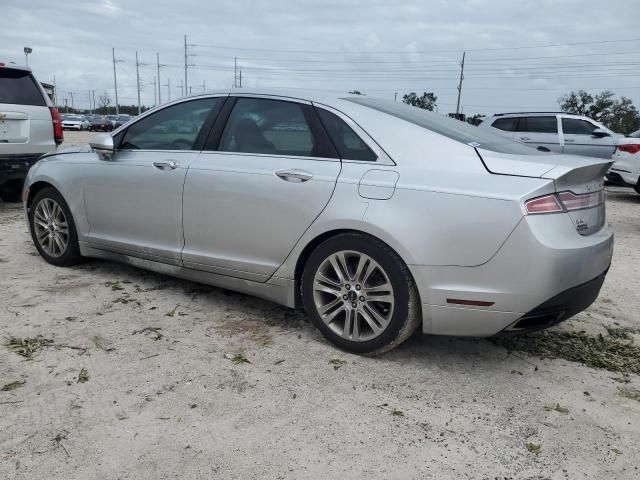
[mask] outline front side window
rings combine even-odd
[[[239,98],[236,103],[230,115],[223,132],[218,150],[232,152],[294,156],[336,158],[337,156],[321,127],[310,106],[292,102],[268,99],[248,98]]]
[[[120,147],[121,149],[164,150],[192,150],[202,127],[212,110],[219,110],[222,100],[218,98],[206,98],[176,104],[155,112],[131,125],[126,131]]]
[[[377,158],[374,153],[349,126],[349,125],[336,115],[324,109],[317,108],[317,110],[322,122],[330,136],[341,158],[349,160],[375,161]]]
[[[541,133],[551,133],[558,134],[557,120],[555,116],[533,116],[531,117],[525,117],[520,120],[518,127],[518,131],[522,132]]]
[[[571,118],[562,118],[562,122],[563,134],[592,135],[593,131],[599,128],[595,125],[587,121],[579,119]]]

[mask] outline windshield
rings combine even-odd
[[[83,119],[81,117],[75,116],[69,116],[64,119],[66,121],[82,121]]]
[[[396,117],[475,148],[479,148],[502,153],[532,155],[545,155],[521,143],[506,138],[487,129],[482,129],[465,122],[454,119],[422,109],[401,103],[366,97],[360,98],[344,98],[344,99],[382,112]]]

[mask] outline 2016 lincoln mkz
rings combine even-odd
[[[488,336],[548,327],[588,307],[598,294],[612,258],[613,234],[605,219],[603,178],[612,162],[597,159],[539,153],[506,138],[453,119],[405,105],[363,96],[233,90],[223,93],[181,99],[151,110],[111,133],[97,135],[89,147],[45,156],[30,170],[23,195],[32,238],[43,259],[56,266],[71,266],[86,256],[112,260],[254,295],[291,307],[304,307],[314,325],[335,345],[354,352],[377,353],[399,345],[420,326],[428,334]]]

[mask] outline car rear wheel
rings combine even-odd
[[[29,210],[29,216],[31,235],[38,252],[47,262],[57,266],[71,266],[80,262],[81,258],[75,224],[68,206],[61,194],[55,189],[50,187],[39,191],[35,196]]]
[[[398,255],[386,244],[368,235],[355,233],[346,233],[330,238],[318,246],[310,256],[304,270],[301,285],[304,305],[312,323],[326,338],[340,348],[356,353],[379,354],[394,348],[403,342],[416,330],[421,318],[417,290],[410,272]]]

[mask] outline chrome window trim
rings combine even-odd
[[[286,155],[272,154],[253,153],[247,152],[238,152],[218,150],[204,150],[199,153],[204,154],[220,154],[236,156],[253,156],[282,159],[283,158],[295,160],[329,161],[332,162],[341,162],[340,158],[319,157]],[[368,163],[374,163],[373,161]]]

